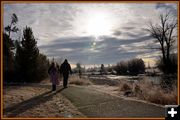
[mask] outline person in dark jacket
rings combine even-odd
[[[66,58],[65,60],[61,65],[60,69],[60,73],[63,74],[63,84],[64,88],[67,88],[68,81],[69,73],[72,73],[70,64],[68,62]]]

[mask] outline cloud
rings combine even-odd
[[[131,30],[136,28],[132,26],[126,26],[128,27],[124,26],[126,27],[121,28],[125,30]]]
[[[156,22],[158,21],[159,13],[168,10],[177,11],[177,4],[171,4],[141,3],[137,4],[137,3],[85,3],[78,4],[76,3],[40,3],[26,4],[22,3],[20,4],[4,4],[4,17],[3,21],[5,26],[10,23],[10,17],[12,13],[16,13],[19,19],[18,26],[21,30],[27,25],[31,27],[33,31],[35,38],[38,38],[38,46],[41,52],[45,54],[50,58],[67,58],[71,63],[75,63],[80,62],[83,64],[113,64],[119,61],[136,57],[153,58],[157,58],[159,54],[154,50],[150,49],[149,50],[150,46],[158,47],[158,44],[153,43],[153,39],[146,30],[149,21]],[[109,23],[111,27],[111,34],[100,36],[94,36],[87,33],[87,29],[86,25],[89,18],[94,17],[96,12],[101,13],[111,17],[107,17],[110,22]]]
[[[162,12],[167,11],[165,12],[169,11],[175,16],[177,16],[177,4],[175,3],[159,3],[156,5],[156,9],[160,10]]]
[[[121,31],[117,31],[119,30],[115,31],[114,31],[113,35],[118,36],[122,35],[121,34]]]
[[[136,57],[137,55],[149,52],[149,50],[147,50],[147,41],[151,40],[151,37],[147,36],[143,36],[138,38],[130,39],[120,39],[115,37],[105,36],[99,37],[97,41],[94,37],[90,36],[85,36],[87,37],[71,37],[63,38],[55,40],[48,45],[44,45],[40,46],[39,47],[41,51],[47,51],[44,53],[50,57],[54,57],[58,56],[63,58],[67,58],[71,60],[74,64],[78,61],[80,61],[84,64],[89,64],[94,63],[99,64],[103,63],[106,64],[110,63],[114,63],[121,60]]]
[[[156,5],[156,9],[162,9],[160,8],[171,9],[171,10],[176,8],[174,8],[174,4],[161,3],[159,3]]]
[[[34,35],[38,37],[42,41],[48,42],[62,36],[67,35],[69,35],[66,33],[73,33],[73,26],[72,22],[74,21],[74,16],[76,15],[77,9],[71,5],[67,4],[47,4],[41,3],[39,4],[5,4],[4,7],[5,14],[4,15],[4,26],[10,24],[10,15],[11,17],[12,13],[16,13],[19,19],[18,26],[21,30],[27,25],[28,26],[32,27],[33,31],[34,31]],[[41,44],[45,43],[43,42],[39,43]]]

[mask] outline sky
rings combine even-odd
[[[134,58],[142,58],[146,63],[154,64],[156,59],[159,58],[160,52],[156,50],[150,49],[153,46],[158,46],[158,44],[154,42],[154,38],[152,38],[147,30],[150,21],[154,24],[159,23],[159,14],[168,12],[166,11],[171,11],[172,18],[177,18],[177,3],[13,3],[10,4],[6,3],[4,5],[4,14],[3,18],[4,26],[9,25],[11,20],[11,16],[14,12],[18,17],[19,21],[18,21],[17,25],[20,30],[17,34],[13,34],[13,37],[20,38],[22,35],[23,27],[28,26],[32,28],[34,35],[37,41],[37,45],[41,53],[45,54],[50,59],[54,58],[58,60],[68,59],[71,64],[80,63],[87,66],[105,64],[115,64],[120,61],[124,60],[128,60]]]

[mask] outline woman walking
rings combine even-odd
[[[50,80],[52,84],[52,91],[56,91],[56,85],[60,84],[59,83],[58,78],[58,73],[57,66],[56,68],[54,61],[49,68],[48,71],[49,76],[50,74]]]

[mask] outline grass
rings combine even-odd
[[[83,77],[81,78],[80,79],[78,75],[72,75],[69,80],[70,85],[71,84],[80,85],[88,85],[92,84],[88,79]]]
[[[131,91],[130,96],[139,98],[140,99],[154,103],[164,105],[173,104],[177,104],[177,87],[174,85],[173,89],[164,89],[159,85],[154,85],[153,83],[146,79],[136,82],[129,82],[124,80],[120,82],[118,91],[122,93],[126,94],[126,92]],[[92,84],[89,79],[84,77],[80,78],[79,77],[78,75],[72,75],[70,78],[69,82],[70,84],[81,85],[79,86],[86,85],[90,85]]]
[[[127,92],[125,91],[131,90],[133,92],[133,96],[138,98],[141,99],[154,103],[164,105],[173,104],[177,104],[177,87],[174,85],[173,89],[169,90],[166,89],[166,90],[160,87],[162,86],[158,85],[153,85],[152,82],[151,82],[147,80],[142,80],[142,81],[135,83],[130,83],[126,81],[121,82],[119,88],[120,91]]]
[[[51,89],[45,87],[23,86],[5,86],[7,87],[3,87],[3,117],[8,118],[14,118],[12,117],[21,118],[46,118],[59,117],[57,118],[65,117],[69,117],[70,114],[73,117],[86,117],[83,115],[78,110],[68,99],[61,95],[61,93],[59,92],[54,93],[50,92]]]
[[[123,82],[125,83],[122,84],[121,82],[120,91],[127,91],[132,90],[132,86],[128,83]]]

